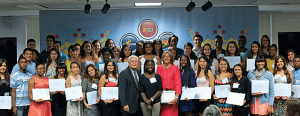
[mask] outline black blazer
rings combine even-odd
[[[121,112],[125,112],[122,106],[129,105],[129,113],[136,113],[138,109],[140,100],[139,101],[140,95],[140,91],[138,87],[138,85],[136,85],[133,75],[130,68],[128,67],[120,73],[118,80],[119,94],[121,105]],[[141,72],[137,70],[138,77],[141,77],[140,73]]]

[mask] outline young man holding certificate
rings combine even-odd
[[[140,94],[139,96],[140,90],[138,87],[139,79],[140,76],[140,72],[141,71],[137,70],[138,64],[138,57],[134,55],[130,55],[128,59],[128,63],[129,67],[128,67],[120,73],[119,81],[118,83],[119,91],[119,95],[121,104],[121,108],[122,116],[139,116],[140,108],[139,102],[141,101]]]
[[[28,96],[28,83],[30,79],[32,76],[30,73],[26,72],[26,68],[28,64],[28,62],[24,56],[22,55],[20,55],[18,62],[18,64],[20,68],[20,70],[16,72],[11,76],[10,83],[10,88],[12,88],[12,105],[13,115],[16,116],[27,116],[28,114],[30,102],[30,100]]]

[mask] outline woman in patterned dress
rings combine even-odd
[[[56,68],[59,63],[61,63],[60,57],[60,53],[59,52],[56,48],[52,48],[50,51],[50,58],[49,56],[46,64],[45,66],[46,68],[46,75],[49,79],[50,78],[56,75]]]
[[[79,75],[80,73],[80,67],[79,63],[75,62],[72,62],[70,67],[71,67],[72,74],[67,77],[66,82],[66,88],[78,86],[81,86],[81,76]],[[67,110],[66,112],[67,116],[82,116],[83,114],[83,107],[82,102],[83,98],[78,98],[74,101],[67,101]]]
[[[232,74],[231,72],[230,74],[230,67],[228,61],[225,59],[220,59],[218,63],[219,63],[218,68],[217,66],[218,70],[217,75],[214,82],[215,84],[215,86],[222,85],[229,85],[231,81],[230,81]],[[228,99],[224,98],[219,98],[214,94],[213,93],[213,97],[215,101],[215,105],[217,105],[221,111],[223,116],[232,116],[232,106],[230,104],[226,104],[226,100]]]
[[[273,76],[274,78],[275,84],[292,84],[293,80],[292,72],[287,69],[286,64],[285,58],[282,56],[277,56],[277,58],[275,60],[275,64],[273,72]],[[286,101],[290,98],[286,96],[275,96],[274,105],[274,114],[277,116],[285,116],[286,114]]]

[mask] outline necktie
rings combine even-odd
[[[138,81],[136,73],[136,71],[134,71],[134,73],[136,85],[138,85]]]

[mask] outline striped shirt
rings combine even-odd
[[[16,95],[15,106],[29,106],[30,104],[30,100],[28,94],[28,85],[29,81],[32,76],[29,72],[23,73],[19,71],[18,71],[16,72],[11,76],[10,81],[10,86],[11,88],[15,88],[16,90]]]

